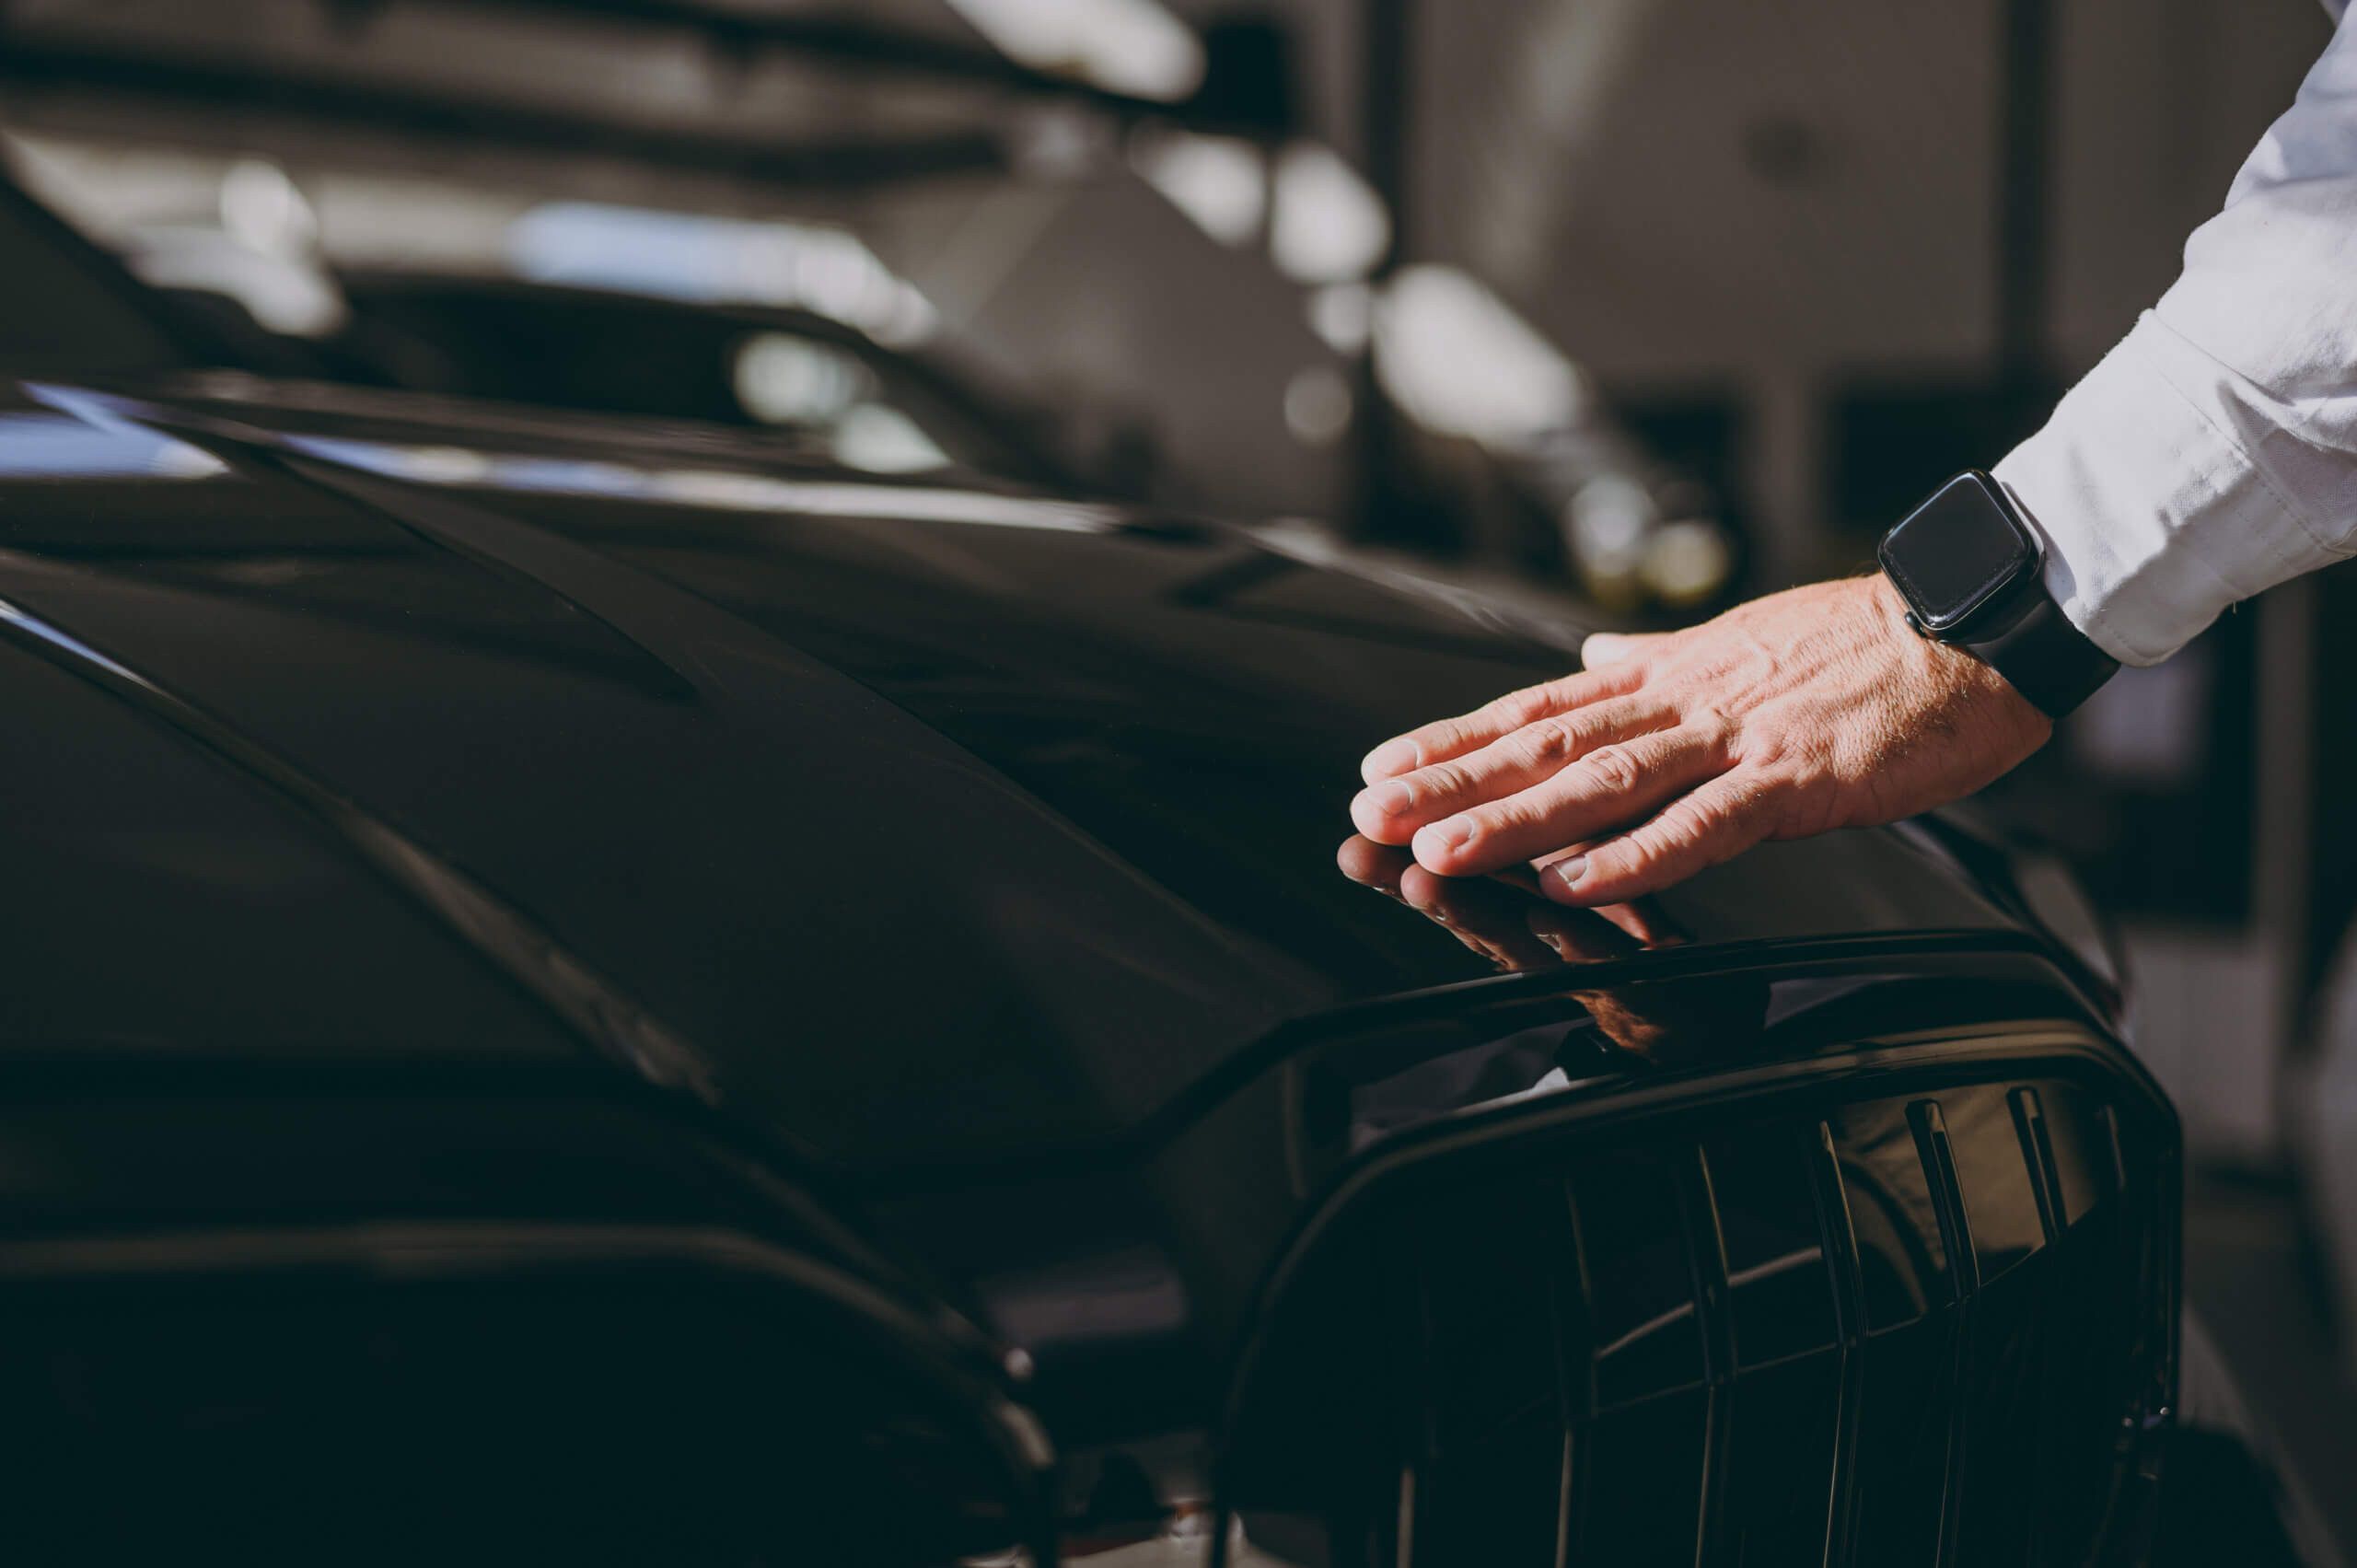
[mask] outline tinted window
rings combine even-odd
[[[1695,1282],[1673,1169],[1665,1160],[1632,1152],[1591,1164],[1575,1175],[1573,1184],[1593,1347],[1596,1400],[1600,1408],[1702,1380],[1701,1342],[1695,1304]]]
[[[1832,1282],[1822,1245],[1817,1208],[1801,1134],[1794,1128],[1763,1126],[1708,1145],[1706,1155],[1726,1266],[1738,1365],[1755,1365],[1832,1344],[1837,1337]]]
[[[1915,1320],[1952,1298],[1949,1265],[1931,1191],[1905,1099],[1846,1107],[1831,1118],[1843,1189],[1859,1251],[1869,1330],[1879,1330]]]

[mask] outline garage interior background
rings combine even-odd
[[[1271,526],[1294,542],[1488,590],[1574,625],[1673,622],[1747,593],[1862,566],[1875,533],[1948,471],[1993,460],[2174,277],[2178,251],[2329,36],[2315,0],[0,0],[0,124],[15,176],[154,283],[236,307],[238,330],[298,368],[352,349],[355,301],[425,277],[586,285],[726,309],[816,314],[981,388],[1082,482]],[[2168,667],[2126,673],[1985,807],[2071,850],[2124,929],[2142,1002],[2138,1043],[2176,1096],[2202,1167],[2189,1246],[2192,1285],[2305,1475],[2328,1481],[2357,1464],[2345,1315],[2357,1214],[2336,1254],[2331,1150],[2357,1128],[2357,1089],[2338,1090],[2329,1041],[2357,1030],[2357,961],[2335,959],[2357,885],[2357,827],[2341,809],[2357,731],[2332,672],[2357,668],[2357,585],[2344,570],[2247,604]],[[825,428],[846,462],[922,468],[931,447],[808,353],[728,334],[732,362],[681,370],[678,412],[726,388],[743,419]],[[395,375],[432,388],[458,371],[379,352]],[[2351,1550],[2357,1501],[2312,1483]]]

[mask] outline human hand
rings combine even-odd
[[[1466,947],[1508,972],[1524,972],[1610,962],[1650,949],[1683,945],[1690,937],[1648,901],[1579,910],[1540,900],[1530,868],[1518,865],[1490,877],[1450,878],[1431,874],[1404,851],[1353,835],[1338,851],[1338,865],[1349,878],[1392,897],[1446,929]],[[1572,991],[1605,1037],[1620,1048],[1665,1065],[1737,1053],[1759,1035],[1767,999],[1767,984],[1757,975],[1736,975]]]
[[[1922,638],[1906,624],[1904,603],[1884,577],[1817,584],[1748,602],[1695,628],[1666,634],[1591,636],[1582,650],[1586,671],[1509,694],[1467,715],[1425,726],[1377,747],[1362,764],[1366,786],[1352,803],[1353,824],[1377,844],[1411,845],[1416,862],[1437,875],[1461,877],[1539,860],[1538,888],[1550,900],[1585,906],[1620,902],[1674,883],[1761,842],[1895,820],[1971,793],[2015,766],[2049,738],[2052,724],[1992,669],[1965,652]]]
[[[1489,877],[1457,878],[1437,876],[1419,865],[1407,851],[1353,835],[1338,850],[1338,867],[1352,880],[1389,896],[1449,931],[1466,947],[1505,971],[1523,972],[1620,959],[1647,949],[1683,944],[1690,938],[1651,904],[1624,904],[1594,909],[1568,909],[1541,900],[1532,870],[1518,865]]]

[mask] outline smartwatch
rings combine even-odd
[[[2042,542],[1990,474],[1971,470],[1946,482],[1885,535],[1877,550],[1881,567],[1908,606],[1908,622],[1922,636],[1960,647],[1985,662],[2050,718],[2059,719],[2077,707],[2117,671],[2119,664],[2076,629],[2044,586]]]

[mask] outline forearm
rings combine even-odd
[[[2114,656],[2140,666],[2159,662],[2209,624],[2226,605],[2357,551],[2357,24],[2344,23],[2290,110],[2269,133],[2238,178],[2224,210],[2188,242],[2185,273],[2153,311],[2065,400],[2045,429],[2011,453],[1994,470],[2049,539],[2048,585],[2076,625]]]

